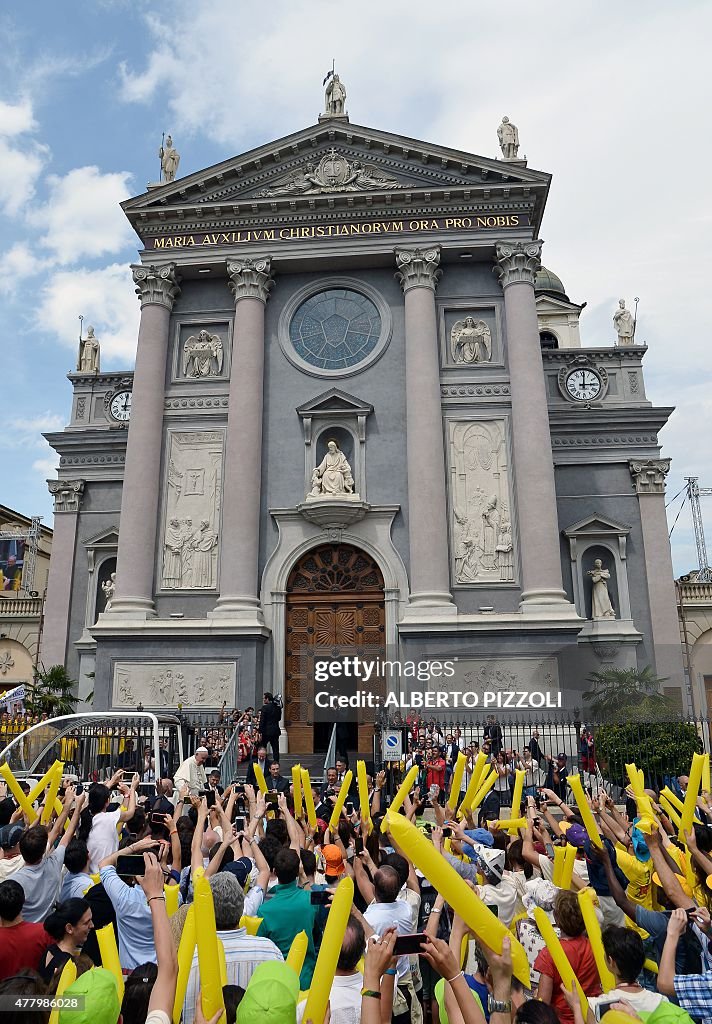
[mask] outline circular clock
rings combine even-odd
[[[113,395],[110,402],[109,409],[111,416],[116,420],[120,422],[127,422],[130,417],[131,410],[132,392],[129,390],[121,390]]]
[[[593,401],[601,395],[603,388],[603,382],[597,371],[587,367],[579,367],[570,371],[565,378],[565,388],[567,395],[576,401],[585,402]]]

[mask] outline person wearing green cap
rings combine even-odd
[[[244,995],[238,1007],[237,1024],[294,1024],[300,988],[299,978],[294,969],[284,962],[273,961],[261,963],[255,968]]]

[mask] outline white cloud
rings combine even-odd
[[[47,180],[49,197],[46,203],[34,209],[29,219],[34,226],[44,228],[45,232],[40,239],[40,244],[51,251],[55,260],[61,264],[74,263],[86,257],[97,257],[116,254],[136,237],[118,204],[130,195],[128,185],[131,178],[129,171],[102,174],[97,166],[84,166],[70,171],[62,177],[52,175]]]
[[[51,275],[42,292],[36,318],[38,328],[76,354],[78,334],[78,315],[83,313],[85,327],[92,323],[101,345],[102,370],[107,364],[127,366],[132,362],[136,346],[140,308],[133,289],[128,267],[122,264],[113,264],[99,269],[82,268],[58,271]]]
[[[30,140],[22,147],[10,144],[6,139],[0,137],[0,210],[10,216],[17,215],[34,196],[37,182],[49,155],[48,147]]]
[[[20,282],[41,270],[28,244],[24,242],[17,242],[9,250],[0,256],[0,264],[4,270],[0,278],[0,293],[13,294]]]
[[[54,474],[59,464],[59,456],[57,453],[55,458],[40,459],[36,460],[32,463],[32,469],[38,472],[42,475],[46,476]]]
[[[9,137],[36,130],[37,124],[34,119],[32,105],[29,99],[25,99],[17,104],[13,104],[0,100],[0,136]]]
[[[19,417],[10,419],[9,424],[10,429],[24,435],[33,435],[48,431],[59,430],[64,426],[64,418],[60,415],[48,411],[29,418]]]

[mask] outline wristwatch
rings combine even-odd
[[[511,999],[506,1001],[494,999],[491,993],[488,996],[488,1013],[511,1013],[512,1004],[511,1003]]]

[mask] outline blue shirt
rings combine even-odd
[[[66,873],[63,880],[59,897],[59,903],[71,898],[83,898],[86,890],[94,885],[94,882],[89,874],[81,872],[77,873]]]
[[[122,968],[130,970],[147,962],[155,962],[156,956],[151,912],[142,889],[138,886],[134,887],[128,885],[118,876],[114,865],[100,868],[100,877],[106,893],[115,909],[118,934],[119,955]]]

